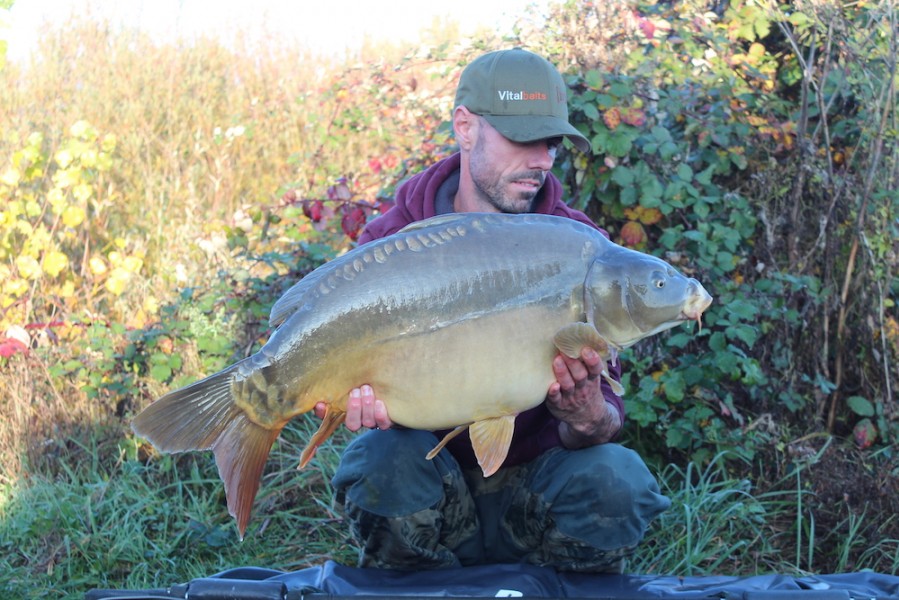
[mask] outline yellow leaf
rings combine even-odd
[[[72,163],[74,158],[71,152],[67,149],[61,149],[56,154],[54,158],[56,162],[61,169],[67,169]]]
[[[55,277],[68,267],[69,262],[66,255],[57,251],[48,251],[43,258],[43,270],[52,277]]]
[[[104,153],[108,153],[112,152],[115,148],[117,143],[117,137],[113,134],[106,134],[103,138],[101,143],[101,147]]]
[[[143,302],[143,310],[150,315],[154,315],[158,313],[159,305],[157,299],[151,296],[146,296]]]
[[[123,267],[128,271],[132,273],[138,273],[141,268],[143,263],[142,259],[135,256],[127,256],[123,262]]]
[[[16,266],[21,277],[27,279],[35,279],[41,276],[41,267],[37,260],[31,256],[21,255],[16,260]]]
[[[61,214],[66,206],[66,200],[65,193],[61,188],[55,187],[47,193],[47,199],[50,204],[54,214]]]
[[[72,298],[75,294],[74,282],[70,280],[66,280],[63,284],[58,293],[63,298]]]
[[[113,269],[109,279],[105,282],[105,286],[108,291],[117,296],[121,295],[127,287],[131,274],[120,266]]]
[[[64,211],[62,217],[63,222],[66,227],[74,228],[77,227],[84,222],[86,216],[84,210],[78,206],[69,206]]]
[[[89,168],[94,168],[97,164],[97,151],[90,149],[86,149],[81,155],[80,160],[82,167]]]
[[[75,186],[72,191],[74,196],[78,201],[82,202],[86,202],[92,195],[93,191],[90,185],[82,183]]]
[[[89,267],[91,271],[94,275],[101,275],[107,272],[107,267],[105,262],[102,258],[94,256],[89,261]]]
[[[33,226],[27,221],[23,220],[17,220],[15,226],[16,230],[22,234],[27,237],[31,236],[33,234],[34,230]]]
[[[59,170],[55,173],[53,178],[55,185],[61,188],[69,188],[81,182],[81,170],[76,168],[67,168]]]
[[[79,120],[70,128],[70,133],[73,137],[93,140],[97,138],[97,131],[87,120]]]
[[[11,187],[16,187],[21,177],[20,173],[16,168],[11,168],[6,171],[0,177],[0,182]]]
[[[25,295],[29,289],[29,285],[24,279],[18,278],[10,278],[3,287],[4,293],[0,298],[4,301],[4,307],[13,303],[16,299]]]

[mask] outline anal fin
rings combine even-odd
[[[329,405],[319,428],[309,441],[301,454],[299,468],[304,468],[314,456],[317,450],[334,432],[345,420],[347,412],[334,409],[332,405]]]
[[[485,477],[489,477],[501,467],[508,453],[514,430],[515,415],[508,415],[475,422],[470,425],[470,435],[473,448],[479,464]]]

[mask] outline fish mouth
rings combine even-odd
[[[705,310],[711,305],[713,298],[705,289],[700,286],[696,293],[692,295],[684,307],[679,316],[679,320],[692,320],[697,322],[701,330],[702,323],[701,318]]]

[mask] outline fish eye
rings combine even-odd
[[[665,274],[657,271],[653,274],[652,278],[653,284],[657,289],[661,289],[666,286],[667,278]]]
[[[665,281],[660,279],[655,282],[656,287],[660,289],[665,287]]]

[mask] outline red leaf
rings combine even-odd
[[[853,435],[856,445],[861,449],[865,449],[871,446],[877,440],[878,432],[872,421],[868,418],[864,418],[857,423],[853,430]]]
[[[604,122],[609,129],[613,131],[620,125],[621,121],[621,111],[616,107],[614,107],[604,112],[602,117]]]
[[[303,205],[303,209],[304,215],[314,223],[318,223],[322,219],[323,204],[322,200],[304,200]]]
[[[646,124],[646,116],[643,110],[636,108],[629,108],[622,114],[621,118],[623,122],[629,125],[637,127],[641,127]]]
[[[0,339],[0,357],[8,358],[19,352],[23,353],[27,353],[28,347],[17,339],[11,338]]]
[[[355,241],[358,237],[366,220],[365,213],[361,207],[356,207],[349,210],[345,211],[341,220],[341,227],[345,234],[351,239]]]
[[[642,224],[636,221],[630,221],[621,228],[621,238],[623,245],[634,248],[637,247],[646,242],[647,236]]]
[[[656,28],[656,26],[651,20],[641,17],[639,20],[639,27],[647,39],[653,39]]]

